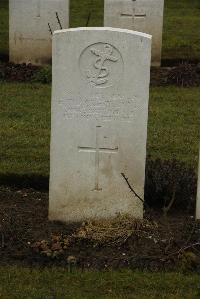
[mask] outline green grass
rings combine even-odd
[[[137,299],[154,298],[164,299],[165,298],[176,299],[189,298],[187,299],[199,298],[200,294],[199,275],[192,274],[186,275],[178,273],[144,273],[128,271],[113,272],[109,271],[105,272],[84,272],[82,273],[78,271],[71,274],[67,272],[67,269],[62,268],[40,269],[31,269],[19,267],[0,267],[0,298],[5,299],[19,298],[20,299],[33,298],[37,299],[52,298],[58,299],[71,298],[75,299],[104,298],[124,298],[122,299],[131,298]]]
[[[12,174],[25,175],[40,175],[47,176],[49,173],[49,146],[50,124],[50,95],[51,89],[49,85],[34,84],[5,83],[1,85],[0,92],[1,103],[0,108],[0,134],[1,138],[0,157],[0,175],[8,175]],[[198,145],[200,138],[200,108],[199,103],[200,89],[196,88],[158,87],[151,88],[149,115],[148,134],[148,153],[154,158],[172,159],[175,158],[186,162],[195,167],[197,166],[198,152]]]
[[[200,59],[200,7],[199,0],[165,0],[164,24],[163,39],[163,50],[162,59],[168,60],[177,59],[188,59],[193,60]],[[70,26],[75,27],[86,26],[89,13],[91,12],[91,17],[88,26],[103,26],[103,0],[71,0],[70,17]],[[7,55],[8,53],[8,0],[1,0],[0,3],[0,54]]]
[[[87,25],[88,17],[90,13],[90,17],[89,21],[88,26],[92,27],[93,26],[103,26],[103,18],[104,4],[104,0],[71,0],[70,5],[70,26],[73,27],[83,27]]]
[[[193,60],[200,59],[200,4],[199,0],[165,0],[164,22],[163,39],[163,48],[162,59],[188,59]]]
[[[3,83],[0,89],[1,106],[0,107],[0,135],[2,139],[1,141],[0,158],[0,168],[2,173],[27,174],[48,174],[49,166],[49,143],[50,121],[50,86],[33,84],[9,84]]]
[[[200,140],[200,107],[199,103],[200,95],[200,88],[163,87],[155,87],[150,89],[150,102],[148,130],[148,152],[153,158],[172,159],[174,158],[188,163],[189,164],[197,165],[198,157],[198,147]]]

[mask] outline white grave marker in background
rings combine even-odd
[[[16,63],[31,63],[37,65],[45,64],[51,62],[52,52],[52,38],[48,24],[48,22],[52,31],[61,29],[56,16],[56,12],[63,28],[68,28],[69,24],[69,0],[9,0],[9,51],[10,61]]]
[[[151,49],[151,36],[123,29],[119,30],[112,28],[78,28],[55,32],[53,39],[53,79],[52,102],[50,190],[50,201],[49,216],[50,220],[73,221],[79,221],[89,218],[104,218],[113,217],[119,214],[128,214],[139,218],[143,217],[143,205],[140,199],[133,194],[122,174],[128,179],[130,184],[142,199],[144,195],[144,187],[147,129],[149,89]]]
[[[147,33],[152,35],[152,66],[160,66],[161,60],[162,39],[163,17],[164,4],[164,0],[105,0],[104,15],[104,26],[108,27],[107,26],[119,28],[124,28],[141,32]]]

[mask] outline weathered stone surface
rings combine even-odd
[[[104,15],[104,26],[116,27],[119,28],[124,28],[141,32],[144,32],[152,35],[152,66],[160,66],[161,60],[162,39],[163,17],[164,4],[164,0],[105,0]]]
[[[198,182],[197,195],[196,210],[196,219],[200,219],[200,147],[199,150],[199,161],[198,176]]]
[[[37,65],[45,64],[51,62],[52,52],[52,37],[49,29],[48,22],[53,32],[54,31],[60,29],[56,16],[57,13],[63,28],[68,28],[69,18],[69,0],[9,0],[9,49],[10,61],[16,63],[31,63]]]
[[[145,34],[122,29],[118,30],[113,28],[78,28],[55,32],[53,39],[53,80],[52,103],[50,187],[50,203],[49,216],[50,220],[73,221],[78,221],[90,218],[106,218],[115,216],[119,214],[128,214],[139,218],[143,217],[143,204],[130,190],[127,183],[123,177],[122,172],[127,177],[131,185],[140,197],[143,198],[144,188],[147,128],[150,68],[151,36]]]

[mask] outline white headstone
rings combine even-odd
[[[63,28],[68,28],[69,22],[69,0],[9,0],[9,49],[10,61],[16,63],[31,63],[37,65],[46,64],[51,62],[52,52],[52,36],[49,27],[54,31],[60,29],[60,26],[57,19],[56,12]]]
[[[164,0],[105,0],[104,15],[104,26],[108,27],[107,26],[120,28],[124,28],[141,32],[147,33],[152,35],[152,66],[160,66],[161,60],[162,38],[163,18],[164,4]]]
[[[198,182],[197,195],[196,210],[196,219],[200,219],[200,148],[199,151],[199,161],[198,176]]]
[[[119,214],[128,214],[139,218],[143,217],[143,204],[131,191],[122,174],[126,176],[137,194],[143,199],[144,187],[147,129],[151,48],[151,36],[144,34],[123,29],[119,30],[112,28],[78,28],[55,32],[53,39],[53,76],[52,109],[50,171],[50,205],[49,216],[50,220],[73,221],[79,221],[89,218],[104,218],[113,217]]]

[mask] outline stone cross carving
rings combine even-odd
[[[40,13],[41,7],[41,0],[38,0],[37,5],[37,13],[36,17],[40,18],[41,17]]]
[[[132,12],[128,13],[121,13],[121,17],[132,18],[133,18],[133,22],[134,20],[135,19],[142,19],[146,18],[146,13],[142,11],[143,12],[139,12],[137,13],[134,9]]]
[[[141,18],[146,18],[146,13],[144,12],[145,13],[142,12],[140,13],[136,13],[134,14],[134,18],[138,18],[136,19]]]
[[[93,190],[94,191],[100,191],[103,189],[99,187],[99,154],[101,153],[114,154],[118,152],[118,147],[112,148],[100,147],[99,142],[99,133],[101,126],[96,126],[96,146],[94,147],[78,147],[79,152],[84,152],[95,153],[95,186]]]
[[[140,8],[140,11],[138,11],[133,7],[134,3],[132,3],[131,6],[132,6],[130,10],[130,11],[126,9],[126,11],[124,11],[121,13],[121,17],[130,18],[132,18],[133,20],[134,23],[134,19],[143,19],[146,18],[146,13],[144,9],[141,10]],[[136,0],[132,0],[132,2],[136,2]]]

